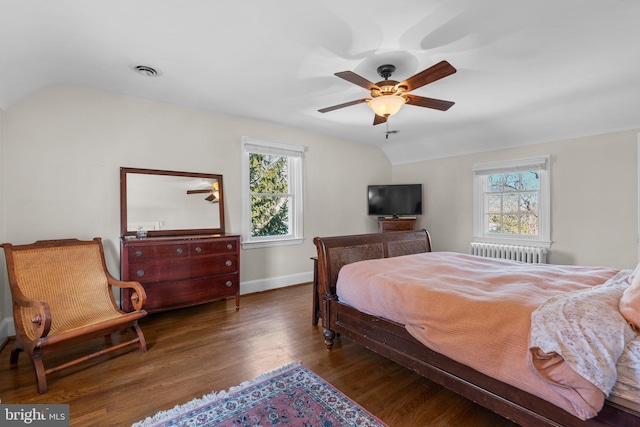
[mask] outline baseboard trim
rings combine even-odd
[[[284,276],[246,281],[241,281],[240,286],[240,291],[241,295],[246,294],[253,293],[295,285],[310,282],[313,280],[313,271]]]

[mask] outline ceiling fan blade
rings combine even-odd
[[[445,111],[446,111],[452,106],[456,103],[454,102],[437,99],[424,97],[413,95],[407,95],[403,97],[408,101],[405,103],[412,105]]]
[[[383,116],[380,116],[376,114],[374,117],[373,126],[374,124],[374,126],[379,124],[384,123],[387,121],[387,117]]]
[[[324,113],[338,109],[358,104],[365,102],[367,102],[370,100],[367,98],[356,100],[345,103],[332,106],[317,110],[320,111],[318,112]]]
[[[334,74],[334,75],[366,89],[370,91],[379,87],[375,84],[371,82],[363,77],[351,71],[345,71],[339,72]]]
[[[406,92],[408,92],[453,74],[457,71],[451,64],[446,61],[442,61],[409,78],[397,85],[400,86],[406,86],[407,88]]]
[[[187,194],[197,194],[210,193],[213,191],[210,189],[202,189],[200,190],[187,190]]]

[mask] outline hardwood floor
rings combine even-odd
[[[48,391],[42,395],[37,394],[35,376],[27,356],[21,353],[18,369],[9,369],[9,356],[12,340],[0,353],[0,400],[4,403],[66,403],[70,405],[71,426],[96,426],[127,425],[210,392],[224,390],[292,362],[299,361],[392,427],[447,426],[499,427],[516,425],[509,421],[344,338],[339,339],[331,352],[324,348],[321,326],[312,326],[311,317],[312,290],[310,283],[292,287],[242,296],[240,310],[236,312],[234,300],[216,302],[200,306],[149,315],[139,322],[148,343],[148,353],[139,353],[133,346],[48,376]],[[56,354],[45,355],[44,362],[66,360],[71,354],[89,347],[84,344]],[[93,346],[102,344],[102,339],[90,342]]]

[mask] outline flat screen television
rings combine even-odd
[[[391,216],[395,217],[402,216],[414,216],[422,214],[422,184],[401,184],[397,185],[368,185],[368,214],[379,216]]]

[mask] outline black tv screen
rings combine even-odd
[[[422,214],[422,184],[400,184],[398,185],[368,185],[368,214],[380,216],[413,216]]]

